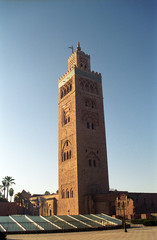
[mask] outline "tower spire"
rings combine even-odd
[[[78,40],[77,49],[79,51],[81,51],[80,42]]]

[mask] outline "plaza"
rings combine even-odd
[[[97,231],[84,232],[66,233],[44,234],[27,234],[13,235],[9,235],[8,234],[7,239],[12,240],[16,239],[17,240],[51,240],[77,240],[104,240],[104,239],[111,240],[120,240],[124,239],[135,240],[153,240],[157,239],[157,227],[143,227],[139,226],[141,227],[135,227],[131,228],[126,232],[124,232],[124,229],[113,230]]]

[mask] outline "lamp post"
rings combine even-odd
[[[126,233],[127,231],[125,218],[125,205],[123,200],[123,206],[122,204],[123,208],[123,212],[124,216],[123,214],[124,227]]]

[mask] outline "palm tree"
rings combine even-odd
[[[7,194],[7,198],[8,200],[9,187],[13,184],[15,184],[14,180],[16,180],[9,176],[5,176],[7,177],[3,178],[3,182],[4,180],[6,182]]]
[[[9,190],[10,202],[12,199],[12,197],[14,193],[14,189],[12,188],[10,188]]]
[[[19,206],[22,206],[23,204],[23,198],[21,193],[19,191],[14,197],[14,201],[18,203]]]
[[[6,180],[2,180],[2,183],[1,188],[4,193],[4,199],[5,197],[5,193],[7,185]]]
[[[0,197],[2,197],[2,193],[3,187],[4,186],[0,185]]]

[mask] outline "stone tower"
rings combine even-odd
[[[79,42],[76,51],[72,53],[68,60],[68,70],[59,80],[59,121],[58,119],[59,128],[58,145],[59,149],[58,153],[59,165],[59,188],[58,215],[91,213],[95,211],[90,206],[89,202],[91,196],[108,192],[109,190],[108,173],[106,143],[103,104],[102,86],[101,75],[90,70],[90,56],[81,51]]]

